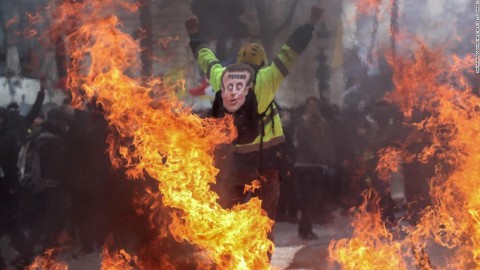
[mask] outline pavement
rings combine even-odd
[[[272,258],[271,267],[276,270],[297,269],[340,269],[328,263],[328,246],[331,240],[347,237],[351,234],[350,217],[340,215],[340,211],[334,211],[335,217],[331,223],[323,225],[313,224],[313,231],[319,236],[319,240],[302,240],[298,235],[297,230],[298,224],[294,224],[286,222],[277,222],[274,228],[275,250]],[[73,251],[67,251],[55,259],[63,262],[67,265],[69,270],[97,270],[101,269],[101,253],[93,253],[78,257],[72,257]],[[1,253],[7,262],[12,262],[18,254],[15,250],[11,248],[8,237],[2,237],[0,240]],[[47,267],[37,268],[30,270],[50,269]],[[16,269],[9,265],[9,269]]]
[[[317,224],[313,224],[313,232],[320,238],[317,240],[302,240],[298,234],[298,224],[294,224],[286,222],[277,222],[274,228],[275,250],[271,263],[272,269],[285,270],[298,270],[303,269],[308,270],[327,269],[335,270],[340,268],[328,260],[328,246],[332,239],[339,239],[349,237],[353,231],[350,225],[351,221],[349,216],[340,215],[340,211],[334,211],[335,218],[330,223],[322,225]]]
[[[272,257],[271,266],[271,270],[337,270],[341,269],[339,265],[333,262],[328,259],[328,248],[329,244],[333,239],[338,240],[344,238],[348,238],[352,235],[353,229],[351,226],[351,217],[347,215],[342,215],[339,209],[333,212],[335,217],[330,223],[322,225],[316,224],[313,225],[313,231],[320,237],[316,240],[303,240],[299,237],[297,232],[298,224],[294,224],[286,222],[277,222],[274,227],[275,250]],[[65,262],[69,270],[101,270],[101,253],[93,253],[78,257],[72,257],[73,252],[63,252],[63,254],[56,258],[59,261]],[[8,237],[1,237],[0,244],[2,255],[8,263],[16,257],[18,253],[10,247]],[[435,264],[440,265],[445,263],[445,253],[438,247],[433,246],[433,249],[427,250],[431,259]],[[41,267],[28,270],[54,269],[61,270],[57,268]],[[9,266],[9,270],[14,268]]]

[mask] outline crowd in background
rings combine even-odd
[[[8,108],[0,108],[0,126],[1,206],[3,215],[0,225],[1,235],[8,235],[12,245],[19,254],[15,262],[20,266],[27,264],[37,255],[49,248],[71,245],[80,247],[74,254],[88,254],[94,251],[100,251],[107,237],[113,235],[118,245],[140,246],[151,232],[145,217],[140,217],[131,203],[140,185],[133,181],[128,181],[121,170],[114,170],[106,152],[107,125],[100,107],[88,103],[85,110],[76,110],[68,106],[68,100],[63,105],[45,112],[40,107],[44,91],[40,91],[36,102],[25,116],[19,114],[18,106],[10,104]],[[311,97],[299,108],[279,108],[286,139],[283,158],[284,164],[280,173],[280,196],[276,221],[297,223],[301,238],[314,241],[318,237],[312,230],[313,224],[329,224],[335,219],[333,212],[339,210],[344,214],[348,214],[348,209],[361,203],[361,191],[373,187],[380,193],[384,220],[393,224],[395,220],[394,207],[401,207],[392,200],[388,183],[380,180],[375,169],[378,162],[377,152],[382,148],[394,144],[402,138],[404,131],[402,116],[395,107],[384,102],[365,104],[361,102],[342,109],[322,98]],[[43,173],[49,179],[40,189],[34,189],[21,185],[18,158],[22,146],[31,139],[45,133],[56,135],[39,152]],[[428,170],[411,168],[413,172],[428,174]],[[416,179],[423,174],[412,173],[409,177]]]
[[[10,264],[20,269],[32,262],[35,257],[50,249],[70,247],[74,257],[101,251],[108,237],[117,245],[134,250],[143,246],[150,231],[147,218],[137,214],[132,202],[140,184],[134,181],[128,181],[122,170],[113,170],[107,151],[107,124],[99,106],[88,104],[85,110],[77,110],[70,107],[67,99],[63,105],[45,111],[41,107],[44,95],[43,88],[38,94],[37,99],[26,115],[21,115],[17,104],[13,102],[5,108],[0,108],[0,207],[2,214],[0,220],[0,236],[7,236],[18,255]],[[33,168],[23,168],[21,162],[27,145],[36,146],[37,152],[34,158],[30,152],[25,159],[38,158],[39,162],[37,165],[32,161],[23,161],[33,167],[40,165],[41,180],[31,177],[27,180],[26,170],[35,173]],[[0,269],[7,269],[6,260],[0,255]]]
[[[357,206],[363,201],[362,192],[368,189],[375,189],[379,194],[383,217],[389,226],[393,226],[398,219],[394,217],[396,211],[405,210],[407,201],[417,201],[428,189],[424,187],[419,188],[417,183],[406,182],[408,194],[404,194],[402,200],[396,201],[392,198],[389,179],[381,180],[376,169],[379,159],[378,151],[388,146],[396,146],[406,135],[406,128],[403,124],[403,117],[396,107],[383,101],[367,104],[363,102],[354,103],[342,109],[324,98],[308,97],[304,104],[294,108],[279,108],[286,141],[283,152],[283,164],[280,170],[280,196],[276,221],[298,224],[298,233],[301,238],[307,240],[319,239],[312,229],[312,224],[327,224],[332,222],[335,216],[334,211],[338,210],[346,216],[352,207]],[[217,152],[217,165],[221,172],[229,171],[231,166],[225,158],[227,150]],[[221,183],[228,182],[228,175],[224,176],[220,173],[216,189],[221,195],[225,188]],[[423,165],[419,165],[409,176],[413,179],[420,179],[415,174],[428,175]],[[402,179],[403,185],[403,169],[399,168]]]
[[[47,112],[41,109],[44,93],[40,90],[36,102],[24,116],[20,115],[18,107],[13,103],[6,108],[0,108],[0,135],[1,197],[2,218],[0,226],[2,235],[8,235],[12,245],[19,253],[17,260],[18,265],[24,265],[45,249],[75,243],[80,247],[77,254],[86,254],[99,250],[109,235],[115,235],[117,244],[138,245],[148,222],[139,217],[131,203],[139,183],[127,181],[121,170],[113,170],[106,150],[107,126],[100,107],[88,103],[85,110],[72,109],[66,100],[64,104]],[[395,207],[405,207],[406,200],[399,204],[394,202],[388,182],[380,180],[375,169],[378,162],[378,151],[401,140],[405,133],[402,116],[395,107],[383,101],[367,104],[360,102],[342,109],[322,98],[309,97],[299,108],[279,108],[286,139],[282,169],[280,173],[281,182],[277,221],[297,223],[300,236],[307,240],[318,239],[311,229],[314,224],[329,224],[335,219],[333,212],[339,210],[345,215],[351,207],[361,204],[361,191],[372,187],[380,193],[384,221],[395,224]],[[32,138],[46,132],[56,135],[39,155],[43,163],[42,174],[47,175],[48,181],[40,190],[29,189],[19,184],[18,158],[21,147]],[[427,188],[418,186],[420,177],[428,177],[428,165],[406,164],[404,170],[409,202],[416,201]],[[228,167],[217,163],[221,170],[228,171]],[[212,187],[221,194],[221,187]]]
[[[361,102],[354,106],[348,107],[343,110],[324,99],[309,97],[304,105],[297,108],[280,110],[287,140],[286,147],[286,166],[282,173],[281,192],[279,206],[278,221],[288,221],[294,223],[299,223],[299,232],[303,239],[318,239],[311,229],[312,223],[325,224],[332,222],[334,216],[332,212],[340,208],[345,215],[350,207],[359,205],[362,201],[361,192],[372,187],[380,193],[384,219],[393,225],[395,221],[394,208],[404,206],[405,201],[396,205],[391,196],[391,190],[387,181],[380,180],[375,168],[378,162],[378,151],[382,148],[396,144],[403,136],[402,116],[395,107],[384,102],[379,102],[366,106]]]

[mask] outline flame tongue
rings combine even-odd
[[[354,216],[354,220],[352,224],[354,228],[352,239],[341,239],[337,241],[333,240],[329,245],[329,250],[330,258],[340,263],[346,269],[408,269],[403,259],[403,255],[401,249],[401,243],[395,241],[392,234],[385,228],[381,216],[381,210],[379,207],[379,198],[377,194],[371,190],[363,192],[364,201]]]
[[[423,46],[416,54],[414,60],[404,61],[403,65],[397,66],[398,70],[394,79],[397,89],[411,92],[407,99],[398,98],[400,92],[394,92],[388,97],[394,101],[398,101],[407,116],[411,116],[414,110],[426,110],[429,116],[413,125],[420,131],[430,138],[431,143],[426,145],[418,155],[421,161],[435,162],[436,166],[435,174],[430,183],[430,195],[432,199],[432,206],[427,208],[417,227],[409,231],[409,241],[426,247],[432,239],[438,244],[452,250],[449,252],[448,267],[454,269],[465,269],[480,265],[477,257],[480,225],[476,214],[480,208],[478,193],[479,177],[480,169],[477,158],[480,153],[480,148],[476,142],[478,138],[478,125],[480,118],[478,107],[480,100],[477,96],[473,95],[465,77],[465,73],[473,64],[473,58],[468,56],[463,59],[456,56],[446,57],[442,50],[431,50]],[[404,80],[406,73],[416,75]],[[423,91],[419,96],[414,91]]]
[[[386,95],[386,100],[399,107],[407,120],[406,124],[411,127],[412,134],[402,143],[402,147],[382,149],[379,153],[381,159],[376,169],[380,177],[386,179],[396,170],[400,162],[413,162],[428,163],[435,167],[435,173],[431,179],[422,179],[429,182],[432,205],[424,210],[423,215],[416,226],[403,228],[408,235],[403,239],[392,239],[390,235],[385,233],[384,227],[376,212],[368,213],[361,210],[353,223],[355,227],[353,238],[333,241],[329,247],[330,257],[340,263],[347,269],[395,269],[402,268],[406,265],[426,269],[433,269],[427,254],[435,244],[435,253],[443,252],[445,259],[441,262],[446,269],[478,269],[480,265],[480,221],[479,217],[480,205],[479,188],[480,182],[480,168],[478,160],[480,153],[479,141],[480,112],[479,108],[480,100],[477,95],[472,94],[466,74],[470,72],[475,63],[471,54],[463,58],[453,55],[448,55],[446,48],[430,49],[420,38],[415,37],[402,44],[408,44],[408,48],[400,48],[402,53],[415,47],[413,53],[405,57],[398,55],[387,55],[387,59],[393,74],[394,90]],[[365,14],[365,10],[373,10],[377,12],[386,1],[363,0],[357,2],[358,12]],[[372,253],[387,253],[388,261],[381,261],[375,256],[368,256]],[[421,149],[415,152],[407,152],[417,148],[422,145]],[[399,259],[400,264],[390,263]],[[370,232],[366,232],[361,228],[369,228]],[[406,261],[409,257],[414,261]]]
[[[268,269],[267,252],[273,250],[273,243],[267,239],[267,232],[271,229],[272,223],[261,209],[261,202],[257,199],[252,199],[249,203],[237,206],[230,210],[222,209],[216,202],[218,195],[210,191],[209,184],[214,182],[218,170],[213,167],[213,149],[217,144],[230,142],[234,136],[232,118],[217,120],[209,119],[203,120],[193,115],[174,98],[174,89],[166,87],[161,80],[148,82],[144,87],[140,80],[126,76],[137,72],[139,67],[138,56],[140,49],[138,42],[119,30],[119,22],[115,16],[104,17],[96,11],[113,4],[111,1],[93,1],[88,3],[63,4],[59,8],[61,17],[77,16],[77,21],[82,23],[68,36],[68,40],[72,65],[69,70],[68,85],[72,92],[74,105],[81,107],[84,99],[95,99],[97,103],[102,105],[106,117],[115,133],[109,137],[110,156],[116,166],[126,166],[128,176],[134,178],[142,178],[145,172],[157,180],[161,191],[164,205],[181,210],[172,215],[173,223],[168,227],[177,240],[186,240],[206,250],[209,258],[221,269]],[[149,94],[162,95],[162,100],[153,101]],[[80,16],[79,10],[89,10],[88,18]],[[180,82],[175,87],[182,87],[184,82]],[[118,4],[131,7],[122,2],[114,2]]]
[[[480,148],[477,143],[479,134],[478,129],[480,123],[479,98],[472,94],[464,74],[469,67],[474,66],[472,57],[460,58],[456,56],[446,57],[442,50],[431,50],[420,42],[419,49],[410,58],[388,57],[393,73],[393,79],[396,90],[389,93],[386,98],[399,106],[415,132],[428,139],[424,141],[424,147],[416,153],[409,153],[404,150],[387,148],[381,151],[380,165],[376,168],[380,174],[388,177],[388,173],[395,170],[399,156],[410,162],[414,156],[420,162],[428,162],[435,165],[435,174],[430,181],[430,194],[433,204],[425,210],[417,226],[404,228],[408,235],[405,239],[392,242],[388,237],[381,241],[371,242],[376,239],[381,239],[383,227],[375,228],[376,235],[361,234],[350,240],[343,239],[330,247],[330,256],[343,264],[341,254],[346,250],[354,255],[366,248],[372,249],[378,246],[393,247],[392,251],[408,258],[412,253],[406,253],[401,249],[411,251],[413,247],[416,264],[426,264],[425,268],[430,268],[430,262],[425,253],[433,242],[447,248],[447,269],[470,269],[478,267],[480,263],[478,259],[480,234],[479,212],[480,206],[478,191],[480,170],[478,163]],[[357,230],[370,224],[362,221],[362,217],[358,217],[354,224]],[[379,265],[377,261],[371,258],[360,258],[354,262],[360,264],[368,259],[372,265]],[[412,143],[418,143],[418,139],[414,142],[406,140],[404,149]],[[359,238],[362,244],[355,246]],[[423,119],[418,120],[418,114],[422,115]]]
[[[61,261],[57,261],[54,257],[55,253],[56,253],[62,250],[59,249],[47,249],[43,254],[43,255],[36,257],[31,264],[25,267],[25,270],[47,269],[54,270],[68,270],[68,266],[67,263]]]

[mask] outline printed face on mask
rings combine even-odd
[[[230,113],[234,113],[239,110],[244,103],[246,95],[247,95],[250,88],[250,78],[252,75],[247,71],[226,71],[222,79],[222,84],[223,86],[221,92],[224,106]]]

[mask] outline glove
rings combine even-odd
[[[185,27],[188,34],[190,35],[194,34],[198,32],[198,18],[197,16],[193,16],[191,17],[185,21]]]
[[[324,9],[319,6],[321,5],[315,5],[311,7],[311,13],[309,23],[310,25],[315,26],[317,23],[321,18],[324,12]]]

